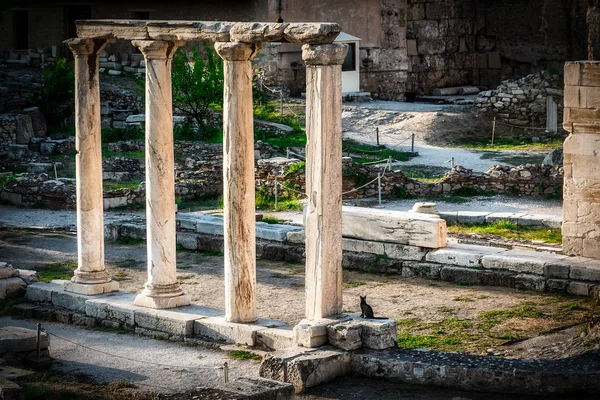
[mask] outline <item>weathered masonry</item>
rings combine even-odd
[[[186,41],[211,41],[224,61],[224,155],[223,159],[225,252],[225,317],[228,322],[250,323],[257,320],[256,299],[255,211],[252,90],[252,61],[264,41],[302,43],[303,58],[307,65],[307,195],[310,199],[306,219],[306,318],[313,320],[338,315],[342,310],[341,149],[341,64],[347,51],[347,45],[331,44],[340,31],[340,26],[330,23],[240,23],[181,21],[86,20],[77,22],[77,38],[66,41],[75,56],[76,82],[76,135],[78,246],[78,267],[71,282],[67,283],[65,290],[90,295],[118,290],[118,284],[110,279],[104,266],[102,180],[98,67],[98,54],[107,43],[116,39],[130,40],[143,53],[146,64],[146,214],[148,279],[143,292],[136,297],[135,305],[160,309],[189,305],[190,299],[182,291],[176,278],[176,235],[172,117],[171,64],[174,51]]]
[[[564,144],[564,161],[563,248],[566,254],[600,259],[600,92],[600,61],[577,61],[565,63],[565,102],[563,126],[570,134]]]

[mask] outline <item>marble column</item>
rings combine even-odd
[[[138,40],[132,43],[139,48],[145,57],[146,69],[145,122],[146,140],[145,144],[146,184],[147,257],[148,280],[142,293],[137,296],[134,303],[139,306],[161,309],[178,307],[190,304],[190,297],[181,290],[176,274],[176,218],[172,106],[172,95],[171,72],[172,56],[181,43],[170,41]]]
[[[342,109],[341,66],[347,52],[348,45],[342,44],[328,44],[326,45],[303,45],[302,50],[302,57],[306,64],[306,130],[307,134],[306,159],[306,190],[308,202],[305,218],[306,256],[306,318],[312,321],[337,315],[342,312],[342,157],[342,137],[341,114]]]
[[[252,87],[252,60],[259,50],[259,45],[233,42],[220,42],[215,44],[215,49],[224,62],[223,144],[224,214],[224,243],[225,317],[228,322],[246,323],[255,322],[258,318],[256,307],[256,262],[254,147]]]
[[[108,42],[105,40],[76,38],[65,41],[74,54],[75,84],[76,165],[77,231],[78,266],[71,281],[65,284],[65,290],[72,292],[89,295],[99,294],[119,290],[118,282],[112,281],[104,266],[104,236],[101,131],[100,99],[98,70],[99,64],[98,55]]]

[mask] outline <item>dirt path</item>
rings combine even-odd
[[[398,320],[407,346],[428,347],[450,350],[466,350],[481,354],[487,352],[500,355],[518,356],[530,349],[513,350],[506,346],[516,340],[526,339],[578,323],[587,322],[593,313],[598,313],[598,306],[589,299],[564,296],[555,296],[495,287],[463,286],[427,279],[344,271],[344,312],[359,312],[359,295],[366,295],[377,316],[384,316]],[[261,316],[281,320],[293,325],[304,317],[304,265],[258,260],[257,285],[258,309]],[[76,262],[76,239],[71,234],[33,234],[0,230],[0,259],[11,263],[17,268],[36,269],[45,276],[66,261]],[[182,251],[177,253],[178,276],[184,291],[191,295],[193,302],[201,305],[224,309],[223,260],[221,256]],[[120,283],[122,289],[135,293],[141,290],[146,279],[145,258],[145,244],[125,245],[106,242],[106,261],[108,270]],[[71,276],[71,269],[63,270],[64,279]],[[587,343],[588,348],[596,343]]]

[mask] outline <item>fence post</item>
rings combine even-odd
[[[381,145],[380,144],[379,137],[379,129],[380,128],[376,127],[376,138],[377,146]]]
[[[277,175],[275,175],[275,186],[274,190],[275,202],[274,207],[276,212],[278,209],[278,182]]]
[[[382,174],[378,172],[378,177],[377,175],[378,183],[378,207],[382,207],[381,198],[381,178]]]
[[[492,147],[494,144],[495,135],[496,123],[496,117],[494,117],[493,122],[492,136],[491,143]]]
[[[411,152],[414,153],[414,145],[415,139],[415,135],[414,132],[411,136]]]

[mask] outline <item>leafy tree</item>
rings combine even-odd
[[[74,87],[74,72],[71,64],[64,58],[57,57],[53,66],[45,67],[42,72],[43,82],[40,90],[40,94],[38,106],[50,125],[55,125],[59,123],[73,111]]]
[[[175,52],[173,59],[172,72],[173,106],[198,126],[201,132],[207,129],[205,121],[209,115],[209,105],[222,105],[223,99],[223,61],[209,44],[204,43],[204,51],[201,55],[196,48],[192,51],[191,61],[185,52],[180,49]]]

